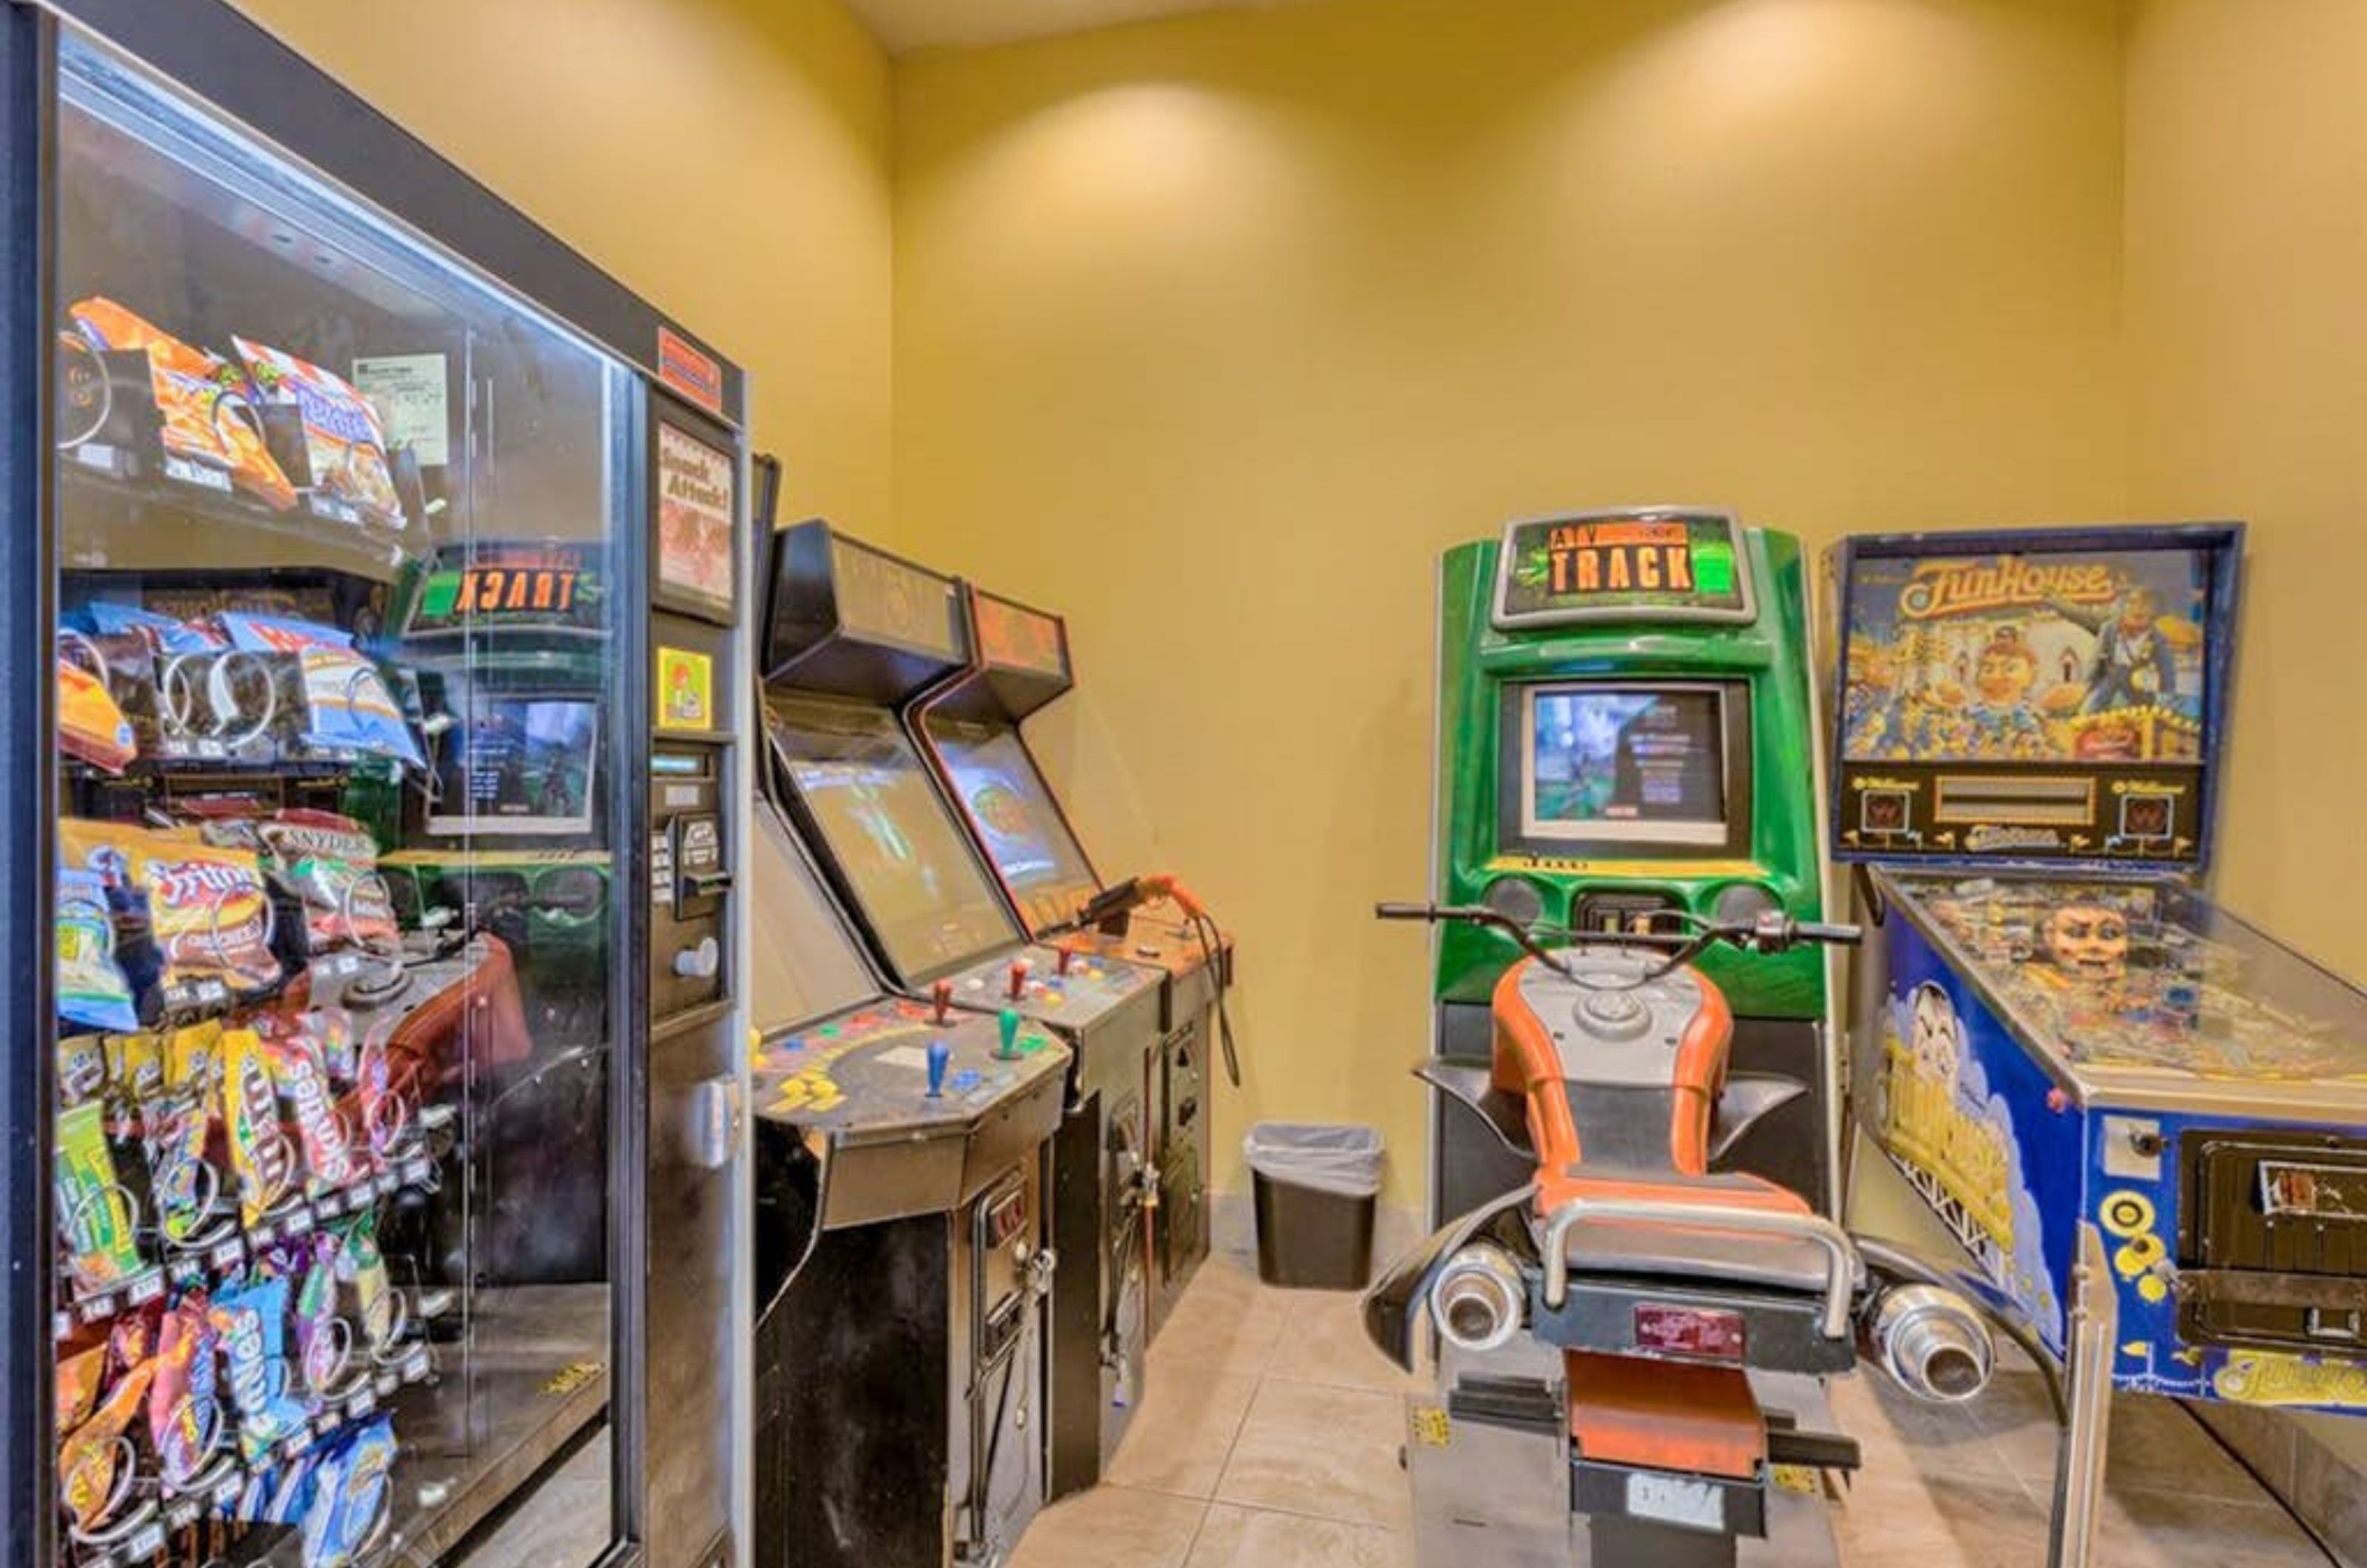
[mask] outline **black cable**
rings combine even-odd
[[[1222,935],[1212,916],[1204,909],[1188,914],[1194,934],[1204,954],[1204,961],[1213,976],[1215,1008],[1217,1019],[1219,1040],[1229,1082],[1237,1089],[1242,1084],[1237,1049],[1226,999],[1229,983],[1223,958]]]

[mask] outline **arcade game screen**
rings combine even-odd
[[[439,795],[426,824],[428,832],[446,835],[473,832],[545,835],[589,834],[593,817],[591,781],[598,745],[598,706],[589,700],[480,694],[472,701],[465,722],[449,731],[434,771]]]
[[[2052,553],[1965,558],[1871,557],[1859,560],[1850,592],[1842,721],[1845,761],[1875,761],[2194,764],[2203,747],[2206,558],[2196,550],[2154,549]]]
[[[1098,883],[1036,768],[1015,732],[1005,729],[985,737],[945,735],[940,741],[946,761],[966,809],[1001,874],[1036,930],[1072,917],[1082,903],[1098,890]]]
[[[907,982],[925,981],[1016,938],[986,878],[915,756],[900,742],[880,736],[855,756],[791,756],[787,763],[793,782],[895,968]]]
[[[2367,1043],[2346,1035],[2331,1021],[2356,1015],[2358,992],[2215,908],[2166,883],[2079,879],[1955,879],[1933,875],[1900,879],[1974,973],[2037,1038],[2056,1040],[2070,1061],[2092,1069],[2167,1073],[2207,1078],[2316,1081],[2367,1077]]]
[[[1727,837],[1722,693],[1707,687],[1587,686],[1534,687],[1523,693],[1523,833],[1526,838],[1570,841],[1619,841],[1721,844]]]

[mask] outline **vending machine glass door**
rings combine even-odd
[[[61,61],[55,190],[57,623],[56,1560],[74,1567],[374,1562],[589,1568],[629,1533],[629,1455],[612,1451],[611,1393],[631,1385],[611,1201],[637,1172],[621,910],[609,878],[640,741],[611,689],[642,637],[618,536],[630,502],[640,394],[614,357],[298,162],[104,47],[69,36]]]

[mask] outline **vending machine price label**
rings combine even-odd
[[[233,1475],[218,1483],[212,1494],[217,1506],[234,1506],[243,1490],[243,1482],[240,1477]]]
[[[196,1522],[201,1510],[198,1501],[186,1499],[176,1503],[164,1515],[165,1527],[171,1530],[177,1531],[187,1528]]]
[[[309,1206],[301,1206],[290,1214],[284,1225],[285,1234],[292,1239],[311,1233],[314,1227],[314,1214]]]
[[[423,1157],[414,1157],[405,1164],[402,1173],[404,1181],[413,1185],[424,1184],[430,1179],[431,1168],[428,1161]]]
[[[374,1382],[374,1391],[379,1398],[391,1397],[400,1386],[401,1380],[397,1372],[390,1371],[379,1374]]]
[[[130,1285],[126,1291],[125,1297],[127,1306],[136,1307],[161,1298],[165,1293],[165,1282],[161,1273],[152,1273]]]
[[[164,1525],[160,1522],[148,1525],[128,1541],[123,1550],[126,1563],[151,1561],[163,1555],[166,1542]]]
[[[373,1389],[366,1388],[351,1397],[345,1409],[348,1420],[360,1421],[377,1408],[377,1394]]]
[[[53,1314],[53,1337],[62,1340],[70,1337],[74,1328],[74,1322],[71,1314],[62,1311]]]
[[[423,1346],[414,1348],[405,1359],[401,1369],[403,1381],[407,1382],[415,1382],[423,1380],[428,1375],[430,1369],[430,1360],[428,1349]]]
[[[283,1448],[284,1456],[291,1460],[300,1457],[312,1448],[314,1439],[313,1433],[308,1427],[300,1429],[286,1439]]]
[[[94,1324],[104,1320],[113,1314],[115,1307],[115,1298],[110,1292],[82,1302],[77,1309],[81,1321],[85,1324]]]
[[[232,485],[229,471],[168,455],[164,461],[164,471],[168,478],[192,487],[223,494],[232,493]]]
[[[243,1259],[244,1252],[243,1244],[236,1237],[216,1246],[209,1255],[209,1262],[217,1269],[229,1269],[236,1267]]]

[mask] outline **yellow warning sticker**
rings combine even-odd
[[[1451,1441],[1451,1428],[1448,1414],[1444,1407],[1429,1405],[1412,1407],[1410,1413],[1410,1424],[1413,1439],[1423,1446],[1434,1448],[1447,1448]]]

